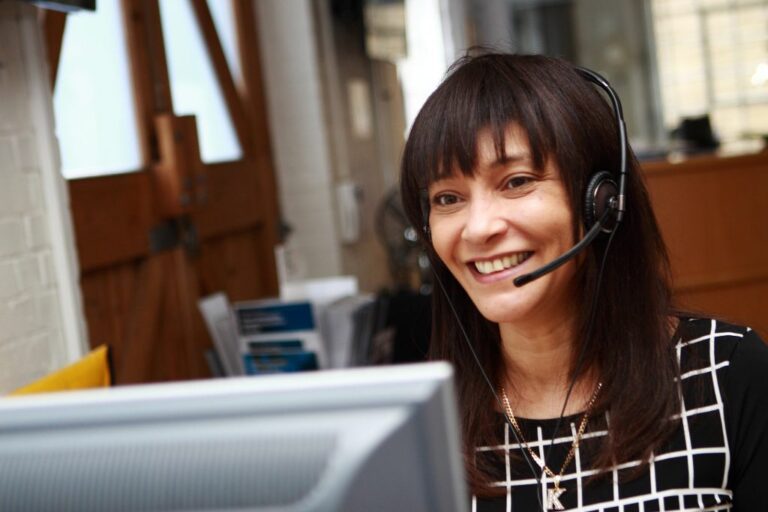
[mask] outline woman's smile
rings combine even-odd
[[[529,251],[517,252],[501,256],[493,257],[486,259],[478,259],[471,262],[470,267],[474,266],[475,270],[482,275],[488,275],[493,274],[516,267],[528,259],[533,254]]]

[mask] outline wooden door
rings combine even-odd
[[[252,0],[232,0],[241,69],[241,83],[235,84],[205,0],[189,0],[242,151],[240,160],[205,165],[201,160],[195,117],[174,115],[159,8],[157,0],[122,0],[122,9],[145,166],[138,172],[68,181],[80,270],[85,313],[92,347],[106,342],[111,348],[116,384],[206,377],[210,373],[203,354],[212,347],[197,307],[198,297],[224,290],[233,301],[276,295],[277,283],[273,249],[277,239],[277,208]],[[44,22],[53,78],[65,24],[63,15],[46,12]]]

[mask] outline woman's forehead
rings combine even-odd
[[[543,162],[536,166],[537,156],[533,154],[526,131],[518,124],[511,121],[503,130],[497,130],[490,126],[485,127],[478,131],[472,144],[467,146],[474,149],[474,155],[460,155],[455,152],[450,156],[451,160],[450,166],[439,164],[430,174],[429,179],[430,183],[435,181],[442,180],[461,175],[472,176],[479,170],[500,165],[507,165],[518,162],[528,162],[534,170],[539,170]]]

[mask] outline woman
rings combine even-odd
[[[635,158],[630,154],[626,164],[625,213],[617,220],[616,186],[621,179],[621,156],[617,116],[595,86],[567,62],[545,57],[487,53],[460,59],[425,104],[411,130],[403,155],[401,189],[410,222],[423,228],[423,238],[436,275],[431,357],[454,363],[473,510],[768,510],[768,497],[758,489],[768,471],[767,408],[768,387],[759,374],[768,367],[768,350],[752,330],[712,320],[677,316],[671,305],[668,258]],[[585,191],[598,171],[608,171],[611,202],[605,197],[604,234],[560,267],[527,284],[516,286],[515,279],[551,262],[571,248],[594,224],[585,220]]]

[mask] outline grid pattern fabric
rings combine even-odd
[[[733,493],[730,486],[732,460],[728,429],[728,397],[724,395],[723,377],[731,363],[730,358],[739,342],[748,334],[759,341],[758,337],[747,328],[734,326],[710,319],[683,319],[676,334],[676,353],[680,367],[683,395],[678,428],[661,449],[652,455],[650,462],[640,476],[629,481],[626,474],[641,464],[639,460],[622,463],[600,479],[588,481],[596,472],[589,464],[606,435],[610,419],[607,415],[592,419],[561,480],[561,487],[567,490],[559,499],[566,510],[605,512],[612,511],[669,511],[692,510],[723,511],[733,510]],[[521,457],[521,450],[510,427],[499,415],[503,444],[495,446],[481,446],[476,449],[476,457],[486,457],[498,470],[493,485],[507,489],[504,497],[489,499],[472,498],[471,512],[497,511],[539,510],[538,492],[541,503],[547,506],[547,490],[553,488],[552,478],[541,472],[537,483],[530,468]],[[547,435],[554,430],[557,420],[518,420],[530,448],[557,474],[576,435],[581,414],[565,418],[559,436],[553,440]]]

